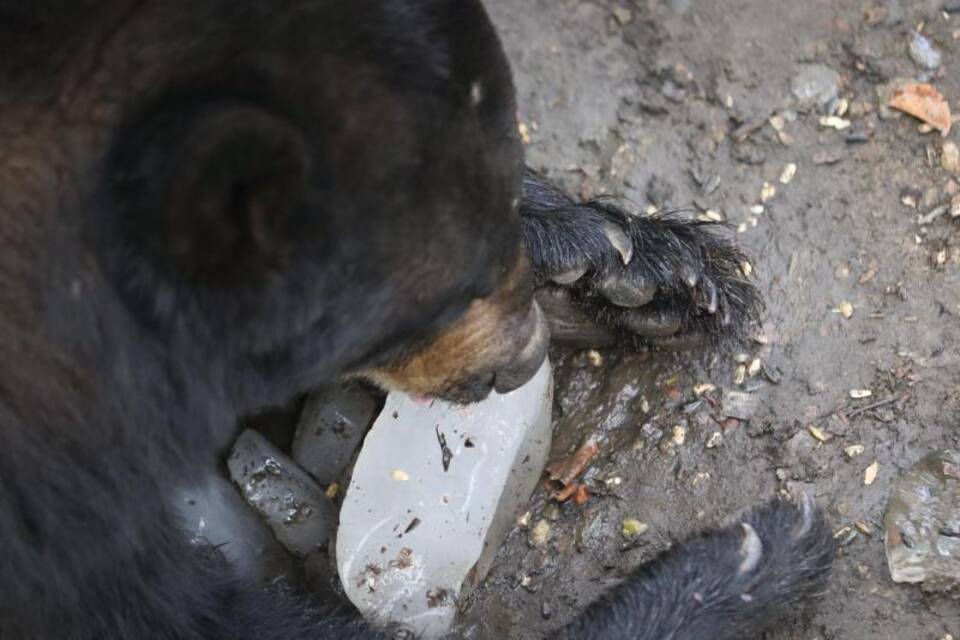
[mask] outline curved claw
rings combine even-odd
[[[578,267],[556,274],[549,279],[555,283],[561,285],[570,285],[574,283],[582,277],[588,271],[587,267]]]
[[[701,283],[700,291],[703,293],[703,300],[697,302],[699,306],[711,314],[715,314],[719,306],[719,295],[718,288],[714,282],[708,278],[704,278]]]
[[[608,240],[611,244],[618,252],[624,265],[629,265],[633,256],[633,243],[629,236],[622,228],[615,224],[609,221],[603,223],[603,230]]]
[[[763,551],[763,544],[755,529],[750,524],[743,522],[741,526],[743,530],[744,536],[740,549],[740,554],[742,559],[738,569],[738,574],[741,575],[751,572],[756,569],[762,559]]]
[[[807,492],[802,492],[797,499],[798,505],[800,507],[802,519],[800,525],[793,533],[793,539],[799,539],[808,534],[812,527],[815,513],[815,505],[813,499]]]
[[[689,265],[684,265],[681,269],[681,277],[688,287],[693,288],[696,286],[699,281],[699,275],[696,269]]]

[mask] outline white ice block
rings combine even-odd
[[[340,579],[349,598],[368,619],[378,623],[399,623],[426,639],[442,637],[455,621],[456,605],[486,574],[499,545],[526,504],[541,475],[551,442],[552,374],[547,361],[532,380],[519,389],[504,395],[493,394],[481,403],[463,407],[437,401],[426,403],[402,394],[391,393],[363,444],[342,506],[336,548]]]

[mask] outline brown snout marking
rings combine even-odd
[[[474,300],[460,319],[429,342],[414,349],[396,360],[364,374],[375,382],[386,388],[423,396],[442,396],[469,381],[486,378],[492,379],[495,371],[506,365],[524,348],[530,332],[525,325],[528,320],[533,291],[532,275],[526,256],[521,256],[503,284],[488,297]]]

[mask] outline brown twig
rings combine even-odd
[[[848,420],[853,418],[865,412],[887,405],[906,399],[907,395],[896,395],[861,407],[849,413],[845,414]]]

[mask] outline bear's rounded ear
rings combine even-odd
[[[304,229],[296,229],[303,220],[311,170],[310,151],[302,132],[285,118],[257,106],[222,104],[195,109],[162,110],[122,133],[108,166],[115,219],[124,244],[155,263],[155,267],[173,276],[207,284],[232,284],[260,275],[284,264]]]

